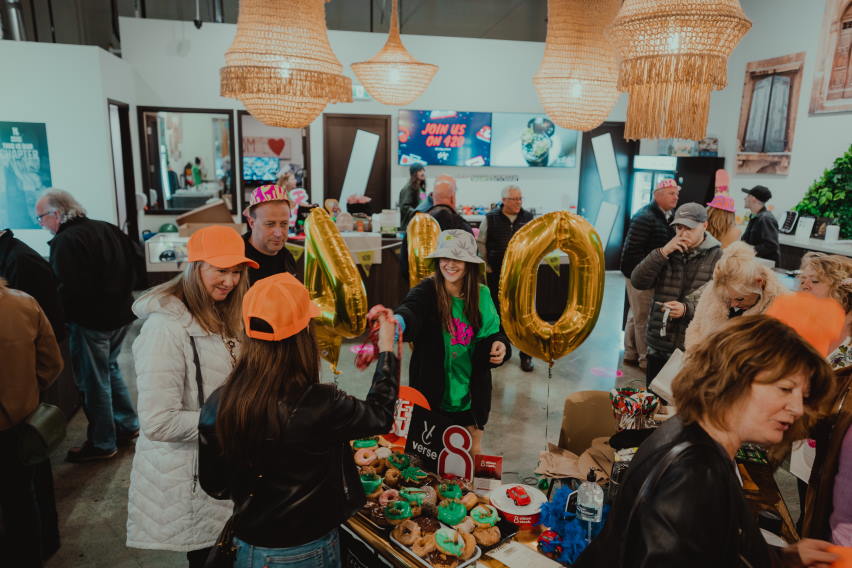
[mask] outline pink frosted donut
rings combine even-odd
[[[374,449],[368,448],[361,448],[356,451],[354,455],[354,459],[355,463],[359,466],[367,466],[373,463],[377,458],[376,454]]]
[[[385,506],[391,502],[395,501],[399,499],[399,492],[394,489],[388,489],[383,492],[379,497],[379,505]]]

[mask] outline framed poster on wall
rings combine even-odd
[[[0,122],[0,228],[25,229],[35,229],[39,228],[35,218],[34,208],[40,192],[49,187],[52,183],[45,123],[15,122]]]

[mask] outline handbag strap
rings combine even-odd
[[[198,405],[200,410],[203,407],[205,399],[203,388],[203,381],[200,364],[200,361],[194,336],[190,336],[190,340],[193,353],[193,357],[196,373],[195,371],[195,376],[197,388]]]
[[[618,566],[624,566],[625,550],[627,542],[627,536],[635,515],[640,505],[643,505],[648,499],[662,477],[677,457],[681,455],[684,451],[694,445],[691,441],[683,441],[670,448],[645,479],[642,484],[628,516],[623,532],[624,537],[622,541],[620,549]]]

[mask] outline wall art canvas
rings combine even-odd
[[[826,0],[826,4],[810,102],[809,115],[839,112],[852,112],[852,0]]]
[[[35,219],[34,207],[40,192],[52,185],[46,130],[45,123],[13,122],[0,122],[0,228],[23,229],[35,229],[40,228]]]
[[[804,52],[774,58],[749,62],[746,68],[737,141],[736,173],[741,174],[771,174],[784,175],[788,173],[792,151],[798,106],[803,76]]]

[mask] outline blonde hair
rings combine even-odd
[[[838,255],[829,255],[817,252],[807,252],[802,258],[800,269],[804,270],[810,267],[815,272],[818,278],[829,286],[829,296],[841,303],[847,313],[852,309],[852,302],[849,297],[852,292],[852,282],[847,281],[852,275],[852,259]]]
[[[158,295],[171,295],[179,299],[186,307],[192,316],[208,333],[217,334],[230,338],[240,337],[243,330],[241,309],[244,296],[249,287],[247,265],[242,265],[239,282],[226,299],[220,302],[215,302],[204,287],[200,271],[205,262],[202,261],[188,262],[179,274],[172,279],[147,291],[143,297]]]
[[[773,275],[767,266],[756,260],[756,252],[752,246],[742,241],[737,241],[727,247],[714,267],[713,278],[713,287],[717,294],[722,294],[722,288],[727,287],[746,294],[753,293],[762,294],[763,286],[757,282],[761,279],[764,286]]]
[[[708,206],[707,208],[707,226],[706,231],[718,240],[721,240],[735,224],[735,213]]]
[[[734,318],[690,352],[682,369],[673,381],[672,388],[679,417],[687,424],[706,420],[720,428],[729,428],[725,422],[731,412],[741,400],[749,396],[752,384],[771,384],[791,375],[801,373],[811,381],[808,396],[804,401],[805,412],[789,429],[781,443],[772,449],[771,455],[778,460],[792,441],[804,438],[807,431],[819,416],[825,412],[832,399],[835,386],[835,375],[825,359],[792,328],[771,316],[756,315]]]

